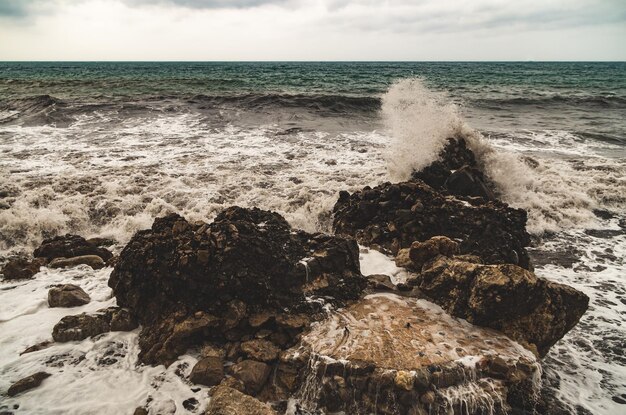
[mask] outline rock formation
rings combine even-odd
[[[109,280],[119,305],[128,308],[144,327],[140,336],[141,360],[147,363],[170,363],[188,348],[214,338],[221,341],[246,342],[258,331],[270,330],[272,342],[283,348],[293,342],[295,334],[307,326],[312,316],[322,310],[317,298],[323,298],[337,306],[358,297],[367,283],[359,271],[357,243],[338,237],[293,230],[279,214],[261,210],[233,207],[224,211],[211,223],[190,223],[178,215],[171,215],[156,220],[150,230],[138,232],[123,250]],[[263,359],[274,353],[273,349],[255,350],[260,344],[246,343],[243,353]],[[306,312],[301,319],[293,317],[296,312]]]
[[[53,339],[58,342],[64,342],[81,340],[111,331],[130,331],[137,327],[137,323],[126,309],[115,307],[110,307],[90,314],[84,313],[77,315],[64,316],[54,327],[52,334]]]
[[[70,258],[87,255],[94,255],[99,256],[102,260],[106,262],[113,256],[110,251],[97,245],[100,242],[91,243],[77,235],[66,234],[66,235],[56,237],[44,240],[40,246],[34,252],[34,257],[39,258],[44,258],[49,262],[56,258]]]
[[[487,201],[482,198],[467,198],[444,195],[418,180],[394,184],[386,183],[374,188],[367,187],[352,194],[341,192],[339,199],[334,208],[334,230],[338,235],[353,236],[362,244],[395,254],[401,249],[410,247],[413,242],[426,240],[434,236],[445,236],[459,242],[460,253],[480,256],[485,262],[494,264],[509,263],[529,268],[530,262],[526,248],[530,243],[530,237],[525,228],[527,217],[525,210],[511,208],[504,203],[495,200]]]
[[[27,279],[32,278],[35,274],[39,272],[41,266],[45,265],[45,260],[41,258],[30,259],[20,257],[18,258],[10,259],[3,267],[0,273],[2,274],[5,280],[10,280]]]
[[[14,396],[34,388],[40,386],[43,381],[47,378],[51,376],[51,374],[44,372],[38,372],[34,374],[21,379],[10,386],[7,392],[7,396]]]

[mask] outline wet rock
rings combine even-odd
[[[142,407],[138,407],[134,410],[133,415],[148,415],[148,411],[146,408]]]
[[[256,360],[263,362],[270,362],[277,359],[280,349],[277,347],[270,341],[262,339],[254,339],[249,341],[243,342],[240,347],[242,352],[250,358]]]
[[[140,335],[140,359],[146,363],[169,363],[191,346],[200,346],[206,341],[251,341],[255,327],[275,323],[290,330],[300,331],[310,323],[311,316],[321,312],[321,303],[306,301],[311,297],[323,297],[338,306],[358,297],[367,284],[359,269],[358,246],[354,241],[338,237],[293,230],[279,214],[262,210],[232,207],[221,213],[213,223],[190,223],[176,214],[156,219],[151,229],[138,232],[123,250],[109,280],[119,304],[128,308],[144,327]],[[306,312],[306,319],[293,317],[301,311]],[[297,324],[285,325],[287,321],[295,319]]]
[[[87,265],[94,269],[100,269],[106,266],[106,265],[102,258],[96,255],[83,255],[70,258],[55,258],[47,265],[51,268],[61,268],[74,267],[80,265]]]
[[[471,198],[447,196],[418,180],[394,184],[386,183],[374,188],[367,187],[350,195],[346,192],[341,192],[340,197],[334,208],[333,228],[337,234],[355,237],[361,244],[394,254],[404,248],[409,248],[414,241],[425,241],[435,236],[445,236],[459,243],[459,253],[477,255],[489,264],[509,263],[528,268],[532,267],[526,248],[530,243],[530,237],[525,228],[527,219],[526,211],[511,208],[506,204],[496,200],[490,201],[480,198]]]
[[[109,238],[97,237],[93,237],[95,238],[90,238],[86,240],[87,243],[92,246],[99,247],[103,247],[112,246],[116,244],[116,240]]]
[[[451,194],[462,196],[479,197],[487,199],[496,199],[483,173],[480,169],[473,151],[468,147],[465,139],[461,137],[452,137],[441,151],[437,160],[418,172],[413,172],[412,177],[423,181],[436,190]]]
[[[424,267],[420,275],[410,283],[452,315],[463,318],[474,324],[490,327],[501,331],[538,353],[542,356],[577,323],[588,307],[589,298],[584,294],[570,287],[536,277],[533,273],[520,267],[508,264],[496,265],[484,265],[462,261],[458,259],[439,256],[436,260]]]
[[[516,413],[513,408],[519,409],[518,399],[534,402],[538,386],[533,382],[540,370],[539,363],[533,354],[503,334],[490,329],[472,326],[448,315],[432,304],[424,300],[384,293],[369,295],[313,326],[302,338],[301,342],[282,355],[273,380],[274,385],[287,385],[282,379],[293,380],[293,384],[288,389],[307,407],[330,412],[408,414],[449,413],[466,413],[468,400],[472,400],[472,409],[467,413]],[[300,378],[289,374],[301,373]]]
[[[435,236],[424,242],[413,242],[408,251],[408,255],[410,262],[410,268],[420,271],[425,263],[438,256],[439,255],[450,257],[459,253],[459,244],[456,242],[444,236]]]
[[[247,393],[251,394],[255,394],[259,392],[265,384],[271,371],[271,367],[264,363],[252,360],[245,360],[234,365],[229,369],[232,376],[241,381],[244,385]]]
[[[64,316],[54,327],[52,335],[54,340],[58,342],[78,341],[110,331],[126,331],[131,330],[137,327],[137,323],[127,310],[114,307],[99,310],[95,313],[90,314],[84,313],[77,315]]]
[[[191,382],[208,386],[213,386],[219,384],[224,377],[224,371],[222,358],[216,357],[205,357],[198,361],[193,368],[189,378]]]
[[[47,340],[42,342],[41,342],[27,348],[19,354],[21,355],[45,349],[49,347],[55,343],[52,341]]]
[[[396,291],[396,286],[392,283],[391,279],[388,275],[382,274],[374,274],[366,277],[368,280],[368,285],[372,290],[377,291]]]
[[[102,260],[107,261],[113,256],[111,252],[106,249],[91,244],[83,238],[77,235],[66,234],[66,235],[56,237],[44,240],[40,246],[34,252],[34,256],[40,258],[44,258],[48,261],[58,258],[70,258],[87,255],[94,255],[99,256]]]
[[[50,289],[48,293],[48,303],[50,307],[75,307],[90,303],[90,297],[83,289],[78,286],[71,284],[66,284],[64,285],[56,286]]]
[[[232,388],[221,385],[213,389],[210,401],[205,415],[238,415],[243,414],[266,415],[276,415],[276,412],[267,404],[265,404],[250,396],[244,394]]]
[[[19,380],[10,386],[7,392],[8,396],[14,396],[37,387],[47,378],[52,375],[45,372],[38,372],[34,374]]]
[[[45,265],[45,260],[38,258],[33,259],[21,258],[16,258],[8,261],[3,267],[1,272],[5,280],[29,279],[39,272],[41,266]]]

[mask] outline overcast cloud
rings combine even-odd
[[[0,0],[0,59],[11,60],[355,60],[626,60],[626,0],[457,0]]]

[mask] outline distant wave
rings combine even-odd
[[[279,107],[290,107],[311,109],[315,111],[327,112],[346,113],[357,111],[378,111],[381,107],[381,98],[362,96],[330,95],[271,94],[252,94],[229,96],[218,96],[196,95],[188,100],[189,103],[203,103],[217,105],[234,105],[254,110],[263,108],[268,106]]]
[[[472,100],[472,103],[479,106],[491,108],[501,106],[508,106],[545,105],[562,104],[580,106],[596,106],[610,108],[626,107],[626,97],[613,95],[599,96],[575,96],[551,95],[549,96],[517,97],[513,98],[481,98]]]

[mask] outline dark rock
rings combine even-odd
[[[99,247],[112,246],[116,244],[116,240],[109,238],[96,237],[94,238],[90,238],[85,241],[90,245],[97,247]]]
[[[273,316],[288,310],[288,314],[301,310],[311,315],[322,310],[320,305],[306,300],[310,296],[325,297],[338,306],[358,297],[367,284],[359,270],[358,247],[355,241],[333,236],[294,231],[279,214],[262,210],[233,207],[224,211],[210,224],[197,223],[191,224],[176,214],[155,220],[152,229],[138,232],[123,250],[109,280],[119,305],[129,308],[143,326],[140,336],[140,359],[146,363],[169,363],[192,345],[200,345],[206,340],[226,338],[232,341],[241,339],[246,333],[249,316],[267,314],[267,319],[257,324],[264,324]],[[307,317],[296,329],[301,330],[309,321]]]
[[[213,389],[210,401],[205,415],[237,415],[241,414],[260,415],[276,415],[276,412],[269,406],[250,396],[244,394],[232,388],[221,385]]]
[[[196,384],[200,384],[208,386],[213,386],[219,384],[224,377],[224,371],[222,358],[216,357],[205,357],[197,362],[193,368],[189,378],[190,381]]]
[[[444,236],[459,242],[459,253],[477,255],[490,264],[507,263],[515,264],[527,268],[531,267],[526,247],[530,244],[530,237],[525,228],[527,217],[526,212],[520,209],[514,209],[499,201],[486,201],[480,198],[461,198],[446,196],[420,181],[396,183],[385,183],[372,189],[368,187],[351,195],[342,194],[334,209],[333,228],[337,234],[355,237],[362,244],[395,254],[402,248],[409,248],[414,241],[425,241],[434,236]]]
[[[413,179],[421,180],[436,190],[451,194],[462,196],[479,197],[491,200],[495,199],[493,192],[486,183],[487,181],[483,173],[480,169],[474,153],[468,148],[467,143],[464,138],[460,137],[448,138],[448,142],[440,153],[438,159],[420,171],[412,174]]]
[[[133,415],[148,415],[148,411],[146,408],[142,407],[137,407],[133,413]]]
[[[252,340],[246,341],[241,344],[241,351],[251,359],[252,359],[264,362],[270,362],[277,359],[280,349],[277,347],[270,341],[262,339],[254,339]]]
[[[48,293],[48,303],[50,307],[75,307],[90,303],[90,298],[88,294],[78,286],[71,284],[66,284],[64,285],[56,286],[50,289]]]
[[[111,252],[104,248],[92,245],[83,238],[77,235],[66,234],[66,235],[44,240],[42,244],[34,252],[34,256],[44,258],[50,261],[55,258],[69,258],[86,255],[98,255],[102,260],[107,261],[113,256]]]
[[[230,369],[232,376],[239,380],[244,384],[246,391],[250,394],[255,394],[259,392],[265,384],[271,371],[271,367],[264,363],[252,360],[245,360],[232,366]]]
[[[570,287],[536,277],[532,272],[516,266],[507,264],[497,265],[484,265],[462,261],[455,258],[440,256],[431,263],[426,265],[416,280],[411,281],[412,285],[417,286],[421,292],[454,316],[463,318],[474,324],[490,327],[499,330],[543,356],[548,352],[549,348],[553,345],[575,326],[588,307],[589,298],[584,294]]]
[[[127,310],[122,309],[115,307],[108,308],[99,310],[95,313],[90,314],[84,313],[76,315],[65,316],[54,326],[52,336],[55,341],[60,342],[77,341],[100,334],[111,331],[128,331],[137,327],[137,323]]]
[[[52,341],[47,340],[36,344],[27,348],[19,354],[21,355],[45,349],[49,347],[55,343]]]
[[[3,267],[1,272],[5,280],[29,279],[39,272],[41,266],[45,265],[45,261],[39,258],[32,259],[20,258],[16,258],[8,261]]]
[[[199,401],[195,398],[192,397],[185,400],[184,400],[182,404],[185,409],[192,412],[196,410],[197,409],[199,405]]]
[[[87,265],[94,269],[100,269],[106,266],[105,262],[103,260],[100,256],[94,255],[83,255],[70,258],[55,258],[47,265],[51,268],[61,268],[74,267],[80,265]]]
[[[408,256],[412,264],[412,268],[420,272],[425,263],[438,256],[441,255],[449,257],[459,253],[459,244],[444,236],[437,236],[431,238],[424,242],[413,242],[410,247],[408,252]]]
[[[52,375],[45,372],[38,372],[34,374],[19,380],[15,383],[10,386],[7,392],[8,396],[14,396],[21,393],[26,391],[37,387],[47,378]]]
[[[388,275],[380,274],[374,274],[366,277],[368,280],[368,284],[370,288],[376,291],[396,291],[396,286],[392,283],[391,279]]]

